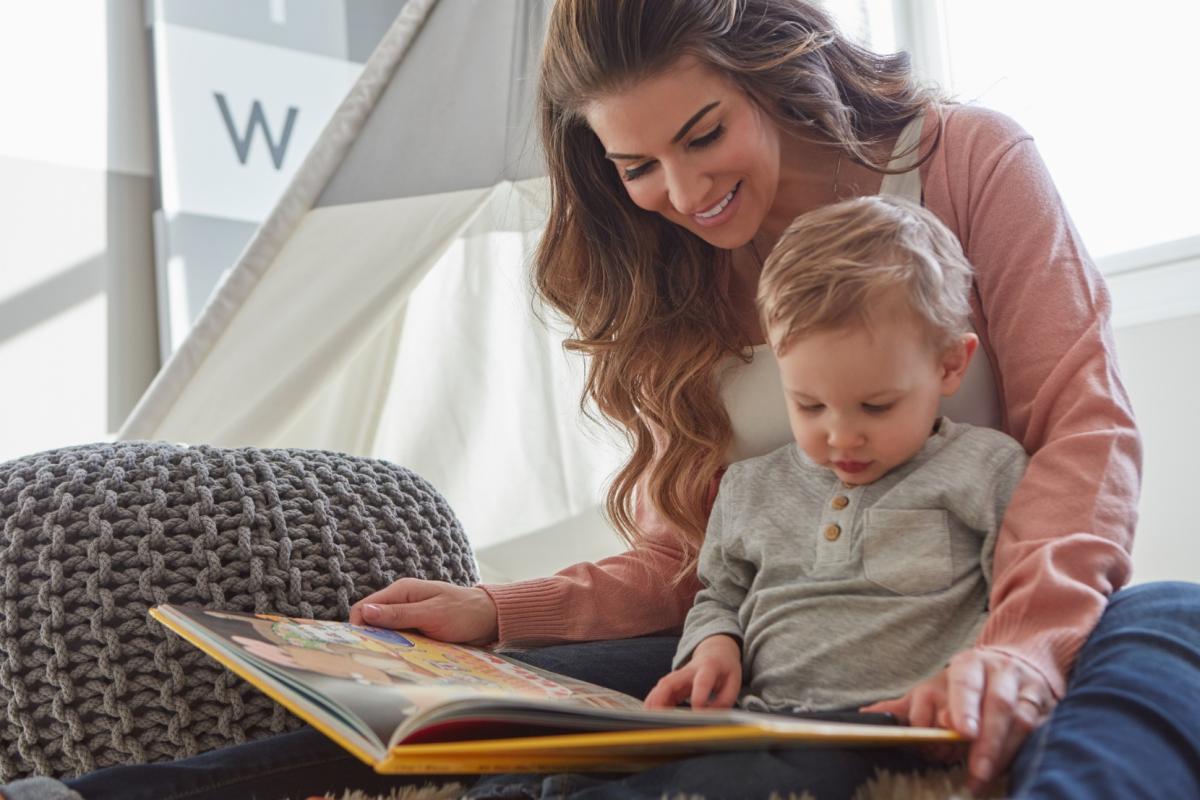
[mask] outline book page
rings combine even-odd
[[[293,618],[272,614],[250,614],[163,605],[162,610],[183,619],[221,641],[223,647],[306,694],[324,698],[351,713],[384,744],[407,721],[450,703],[500,698],[558,702],[593,709],[641,709],[640,700],[598,686],[521,665],[480,648],[445,643],[416,634],[339,622]]]

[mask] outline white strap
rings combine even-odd
[[[897,138],[892,157],[888,164],[888,170],[908,169],[906,172],[885,174],[878,194],[903,197],[920,204],[922,189],[920,170],[915,166],[920,154],[918,146],[923,128],[925,112],[919,112],[902,130]]]

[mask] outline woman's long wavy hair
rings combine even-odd
[[[680,544],[688,555],[676,581],[692,573],[707,521],[706,497],[732,437],[730,419],[719,397],[717,367],[731,356],[747,357],[747,347],[724,292],[731,256],[660,216],[635,207],[583,115],[589,102],[617,93],[691,55],[731,78],[787,133],[835,141],[851,159],[886,172],[873,153],[935,98],[914,81],[907,54],[878,55],[844,38],[824,11],[802,0],[557,0],[551,14],[540,73],[540,124],[551,187],[549,223],[535,255],[534,283],[539,296],[571,320],[575,331],[564,347],[590,356],[583,404],[590,398],[603,415],[627,433],[633,453],[609,486],[605,510],[620,534],[634,547],[645,537],[635,520],[635,492],[640,491],[681,533]]]

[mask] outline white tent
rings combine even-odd
[[[119,432],[120,439],[156,439],[233,446],[320,448],[391,460],[417,471],[444,493],[463,521],[487,579],[543,574],[562,563],[616,551],[620,544],[597,514],[604,484],[620,461],[620,437],[583,419],[578,408],[583,363],[560,349],[565,326],[538,320],[526,271],[545,213],[545,186],[533,120],[536,69],[548,5],[544,0],[409,0],[274,210]]]

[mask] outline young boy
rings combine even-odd
[[[978,341],[968,324],[971,271],[954,236],[930,213],[909,202],[878,196],[847,201],[801,216],[787,230],[763,267],[758,298],[763,324],[779,366],[795,442],[761,457],[732,464],[723,476],[699,558],[700,591],[688,616],[671,672],[645,698],[648,707],[669,707],[688,699],[695,708],[739,705],[752,710],[799,711],[856,709],[878,700],[897,697],[936,672],[959,650],[969,647],[985,618],[994,543],[1005,508],[1028,460],[1019,443],[1002,433],[939,418],[939,401],[957,391]]]

